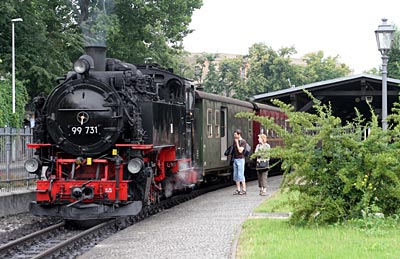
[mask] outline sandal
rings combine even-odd
[[[241,191],[237,190],[232,194],[234,195],[238,195],[242,192]]]
[[[246,191],[241,191],[240,190],[239,195],[246,195]]]

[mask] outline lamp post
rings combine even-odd
[[[21,18],[16,18],[11,20],[12,24],[12,113],[15,113],[15,42],[14,37],[15,39],[14,27],[14,23],[17,22],[21,22],[24,20]]]
[[[382,18],[382,24],[378,26],[378,28],[375,32],[378,48],[382,56],[382,129],[385,130],[387,129],[387,105],[388,107],[387,100],[387,65],[389,57],[388,54],[391,48],[393,41],[393,36],[395,30],[391,24],[387,24],[387,18]]]

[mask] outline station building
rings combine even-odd
[[[290,104],[296,109],[294,111],[314,113],[313,105],[313,101],[304,90],[306,90],[323,103],[331,105],[333,116],[341,118],[343,124],[355,118],[356,116],[355,108],[357,108],[364,117],[368,120],[372,117],[368,103],[371,105],[374,112],[381,119],[382,103],[382,77],[368,74],[358,74],[314,83],[305,85],[257,95],[253,96],[256,102],[271,104],[272,99],[279,99],[285,103]],[[400,103],[399,99],[400,87],[400,80],[391,78],[387,78],[387,94],[388,114],[390,114],[394,103]]]

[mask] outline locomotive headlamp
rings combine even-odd
[[[82,55],[74,64],[74,71],[80,74],[83,74],[89,71],[91,69],[89,68],[94,68],[94,63],[93,58],[88,55]]]
[[[90,67],[87,61],[85,60],[80,60],[82,59],[78,60],[74,63],[74,71],[80,74],[82,74],[89,70],[90,68]]]
[[[27,160],[24,164],[25,170],[30,173],[35,174],[37,174],[40,168],[41,168],[41,164],[40,160],[34,157]]]
[[[139,158],[133,158],[135,159],[131,159],[128,164],[128,170],[131,174],[135,174],[141,171],[144,166],[144,165],[143,161]]]

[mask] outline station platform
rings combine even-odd
[[[5,192],[0,192],[0,217],[5,216],[21,213],[24,213],[29,211],[29,203],[35,199],[36,192],[33,190],[17,190],[19,191]]]
[[[154,258],[161,259],[197,259],[210,259],[235,258],[236,245],[242,224],[252,213],[255,208],[279,189],[282,176],[268,177],[267,196],[259,196],[257,180],[247,183],[247,195],[233,195],[236,186],[234,186],[211,192],[161,212],[133,225],[102,241],[89,251],[77,258],[84,259],[118,258],[123,259],[127,258],[144,259]]]

